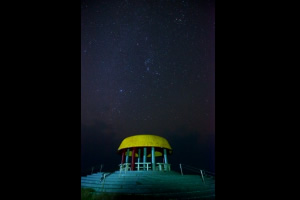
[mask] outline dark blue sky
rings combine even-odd
[[[98,165],[104,164],[107,171],[116,169],[121,159],[116,152],[122,140],[126,137],[138,134],[152,134],[161,136],[166,138],[174,150],[170,160],[174,169],[178,168],[178,162],[215,172],[215,159],[215,1],[191,1],[187,0],[177,1],[136,1],[115,1],[107,0],[105,1],[82,1],[81,6],[81,130],[82,170]]]

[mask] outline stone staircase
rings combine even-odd
[[[137,195],[143,197],[149,196],[160,199],[215,199],[215,180],[214,176],[204,176],[204,183],[200,175],[182,175],[179,173],[172,171],[165,172],[157,171],[129,171],[125,172],[115,171],[114,173],[96,173],[82,177],[81,178],[81,188],[92,188],[97,194],[112,194],[133,195]],[[102,176],[106,174],[105,180]]]

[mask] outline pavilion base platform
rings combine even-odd
[[[206,175],[204,182],[200,175],[182,175],[174,171],[128,171],[124,172],[116,171],[112,173],[95,173],[81,178],[81,187],[84,189],[89,189],[93,194],[105,197],[108,199],[169,199],[167,200],[176,199],[208,199],[210,200],[215,199],[215,177]]]

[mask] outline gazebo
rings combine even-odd
[[[101,199],[105,197],[112,199],[152,199],[178,199],[183,200],[192,199],[215,200],[215,182],[214,175],[212,176],[207,173],[202,173],[202,169],[192,167],[192,169],[200,172],[200,174],[194,175],[184,175],[180,164],[181,173],[171,170],[168,160],[169,157],[172,153],[172,149],[168,141],[162,137],[154,135],[135,135],[125,138],[121,143],[117,152],[121,157],[120,171],[118,170],[111,172],[102,172],[94,173],[81,178],[81,187],[84,189],[88,189],[91,191],[83,190],[89,195],[97,195],[94,197]]]
[[[125,172],[129,170],[134,171],[150,171],[148,170],[157,171],[170,171],[170,165],[168,162],[168,155],[172,155],[172,149],[170,145],[166,139],[160,136],[152,135],[135,135],[126,138],[122,141],[118,149],[118,154],[121,154],[122,157],[120,167],[120,171],[125,171]],[[162,162],[156,162],[156,157],[162,157]],[[129,157],[131,157],[131,162],[129,162]],[[146,160],[150,157],[151,159]],[[144,158],[141,160],[142,156]]]

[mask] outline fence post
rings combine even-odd
[[[201,176],[204,183],[205,185],[204,177],[202,171],[203,170],[200,170]]]
[[[181,163],[180,164],[181,175],[183,175]]]
[[[101,164],[100,171],[101,173],[103,165]]]
[[[104,174],[106,173],[102,174],[103,179],[101,180],[103,181],[102,186],[102,192],[104,192],[104,185],[106,174]]]
[[[92,171],[91,174],[93,174],[94,167],[92,167]]]

